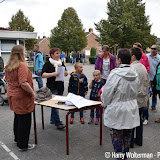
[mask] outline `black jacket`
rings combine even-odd
[[[52,76],[54,77],[47,78],[47,81],[46,86],[52,91],[56,90],[60,91],[64,91],[64,82],[60,81],[55,81],[56,77]],[[49,73],[55,72],[55,67],[49,62],[51,61],[47,61],[44,65],[42,71],[42,75],[44,72]],[[62,65],[63,66],[65,67],[65,71],[66,69],[66,68],[63,62]]]

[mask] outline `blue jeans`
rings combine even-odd
[[[142,115],[144,121],[144,119],[148,120],[149,116],[148,109],[143,109],[143,114]]]
[[[79,111],[80,115],[80,118],[83,118],[83,111]],[[71,118],[74,118],[74,112],[71,113]]]
[[[58,125],[62,124],[62,121],[60,121],[59,113],[59,109],[55,108],[51,108],[51,114],[50,121],[53,121],[55,124],[55,126],[60,126]],[[53,93],[51,94],[59,95],[63,95],[63,91],[53,90],[55,91],[50,91]]]
[[[90,114],[90,116],[93,120],[94,118],[94,109],[91,109]],[[100,117],[99,112],[99,108],[96,108],[96,118],[99,118]]]
[[[137,127],[132,129],[132,135],[131,140],[131,144],[134,144],[134,132],[136,128],[136,141],[140,143],[143,143],[143,122],[142,118],[143,108],[139,108],[140,123],[140,126]]]
[[[76,58],[73,58],[72,64],[76,63]]]
[[[156,94],[154,98],[152,94],[152,104],[151,108],[156,108],[157,100],[157,96]],[[152,88],[153,82],[152,80],[151,82],[152,92],[153,90],[153,86]]]
[[[43,87],[43,85],[42,76],[38,75],[40,77],[36,77],[36,82],[37,80],[38,84],[39,89]]]
[[[85,58],[82,58],[82,62],[84,66],[85,63]]]

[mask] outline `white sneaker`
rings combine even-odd
[[[148,124],[148,120],[144,120],[143,124],[146,125]]]
[[[36,144],[28,144],[28,149],[30,149],[30,150],[35,148],[36,146]]]
[[[27,151],[29,149],[30,150],[35,148],[37,146],[34,144],[28,144],[28,148],[26,148],[20,149],[19,147],[19,151]]]

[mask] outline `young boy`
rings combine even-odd
[[[73,94],[79,95],[83,97],[85,97],[85,94],[86,96],[88,90],[88,86],[87,77],[82,73],[83,71],[83,64],[78,62],[77,62],[74,67],[75,67],[75,71],[71,73],[71,76],[69,80],[68,92],[75,93]],[[81,124],[84,124],[83,113],[83,111],[80,111],[80,120]],[[73,124],[74,117],[74,113],[71,113],[70,124]]]
[[[89,87],[91,90],[90,96],[90,100],[98,101],[99,99],[98,95],[99,91],[102,87],[104,84],[103,80],[102,82],[101,79],[101,74],[99,70],[94,70],[93,75],[93,79],[89,86]],[[92,124],[94,120],[94,109],[91,109],[90,116],[90,122],[89,120],[88,124]],[[100,118],[99,112],[99,108],[96,108],[96,118],[95,125],[98,125],[99,121],[99,116]]]

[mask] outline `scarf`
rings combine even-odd
[[[55,67],[55,72],[57,72],[58,67],[62,65],[62,63],[60,59],[58,61],[51,58],[49,58],[50,63]]]

